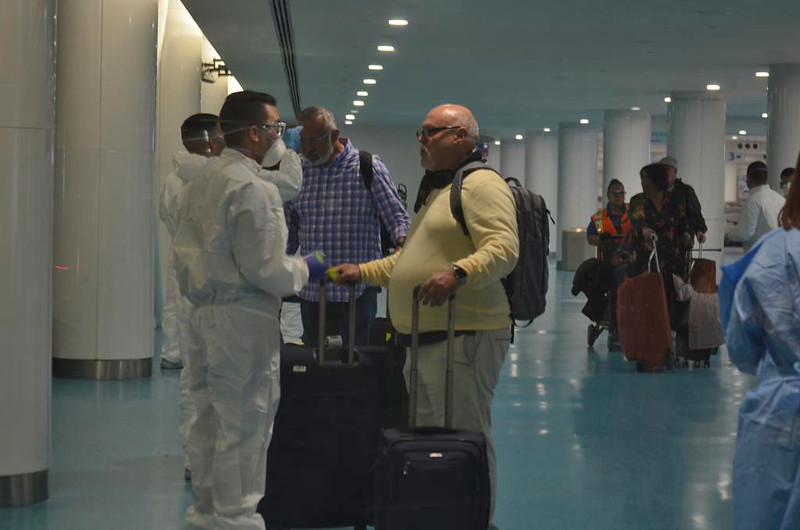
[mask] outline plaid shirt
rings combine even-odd
[[[316,250],[323,250],[329,264],[353,263],[358,264],[381,258],[380,229],[381,221],[391,235],[393,241],[406,236],[410,223],[409,217],[402,205],[395,185],[386,167],[376,155],[373,159],[373,177],[371,192],[367,189],[360,173],[359,152],[347,139],[342,139],[346,149],[328,166],[313,166],[304,160],[302,187],[299,196],[284,205],[289,234],[287,252],[293,254],[300,248],[304,254]],[[328,284],[326,292],[328,302],[348,302],[348,288]],[[300,297],[306,300],[318,301],[318,286],[311,285],[300,291]],[[357,297],[362,294],[366,286],[361,283],[357,288]]]

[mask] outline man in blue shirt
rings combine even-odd
[[[382,257],[380,231],[383,224],[395,246],[402,246],[408,231],[410,221],[387,169],[378,156],[372,159],[373,179],[369,190],[360,171],[359,151],[347,138],[341,138],[332,111],[317,106],[304,109],[298,116],[298,122],[303,128],[300,139],[300,150],[305,158],[303,166],[303,185],[297,198],[284,204],[289,233],[288,253],[320,249],[324,251],[327,263],[364,263]],[[333,284],[327,284],[326,332],[327,336],[340,335],[347,344],[349,289]],[[379,288],[358,285],[357,289],[356,320],[356,344],[368,344],[371,327],[377,311],[377,295]],[[312,346],[317,345],[319,285],[309,285],[300,292],[305,344]]]

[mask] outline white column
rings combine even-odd
[[[500,169],[501,173],[505,178],[514,177],[522,181],[525,177],[525,152],[524,141],[509,139],[503,139],[500,148]]]
[[[54,258],[57,266],[54,282],[53,343],[54,375],[101,379],[150,376],[153,347],[153,266],[154,200],[153,187],[155,123],[157,0],[63,0],[59,1],[58,34],[56,185]]]
[[[703,213],[708,229],[706,247],[714,249],[722,248],[723,244],[725,224],[724,209],[725,180],[724,160],[725,144],[725,101],[720,95],[710,92],[676,92],[671,94],[672,101],[668,107],[668,130],[667,149],[668,155],[676,158],[679,167],[677,176],[694,188],[701,203]]]
[[[558,219],[558,136],[552,133],[534,132],[527,132],[526,137],[525,160],[525,183],[528,188],[543,197],[554,219]],[[554,232],[555,228],[551,226],[550,253],[556,252],[558,238]]]
[[[629,197],[640,190],[639,170],[650,162],[651,116],[647,113],[642,111],[620,110],[606,110],[604,116],[603,161],[603,194],[612,179],[620,180],[624,185]]]
[[[2,364],[0,371],[0,482],[0,508],[24,505],[45,500],[48,496],[47,478],[50,456],[50,400],[53,210],[53,166],[55,115],[55,0],[29,0],[5,3],[0,21],[0,47],[3,51],[5,75],[0,85],[0,257],[0,357]]]
[[[797,162],[800,149],[800,65],[794,64],[775,64],[770,66],[770,75],[768,85],[768,112],[767,163],[769,170],[769,182],[771,187],[777,191],[780,187],[780,172],[787,167],[795,167]]]
[[[596,212],[599,205],[597,195],[598,182],[597,163],[598,133],[587,126],[574,123],[561,123],[559,127],[558,150],[558,216],[556,220],[556,233],[559,258],[560,260],[562,231],[579,228],[584,228],[588,225],[590,216]]]
[[[157,208],[158,197],[165,177],[173,170],[172,159],[176,152],[184,150],[181,139],[180,126],[187,117],[200,112],[201,84],[201,62],[203,47],[203,34],[180,0],[169,0],[165,29],[160,51],[160,59],[158,67],[158,96],[157,161],[155,177],[155,199]],[[165,285],[168,274],[170,243],[169,235],[164,224],[158,221],[158,238],[161,285]],[[163,297],[163,292],[156,294]]]

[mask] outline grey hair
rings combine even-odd
[[[338,129],[334,115],[329,109],[319,106],[312,106],[304,108],[298,115],[297,118],[298,122],[309,121],[321,116],[323,121],[326,132],[330,132],[334,130]]]
[[[455,125],[464,127],[467,131],[469,138],[477,143],[480,135],[479,131],[479,127],[477,121],[473,116],[469,115],[464,115],[459,117],[456,121]]]

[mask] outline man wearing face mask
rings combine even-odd
[[[298,122],[303,128],[300,138],[300,149],[305,158],[302,190],[297,198],[286,204],[287,224],[289,228],[289,253],[295,252],[299,246],[303,253],[310,249],[321,249],[331,263],[357,263],[369,261],[382,257],[380,231],[381,225],[386,227],[394,244],[399,248],[404,242],[410,221],[387,169],[378,156],[372,159],[373,179],[369,190],[361,173],[359,150],[347,139],[341,137],[331,110],[321,107],[308,107],[298,115]],[[346,287],[330,284],[325,288],[328,303],[326,329],[328,335],[341,335],[347,344],[349,291]],[[369,333],[377,311],[377,287],[359,285],[357,289],[356,318],[356,345],[368,344]],[[305,344],[312,346],[317,344],[319,286],[311,284],[300,292]]]
[[[182,143],[188,152],[178,152],[173,157],[174,171],[165,177],[159,204],[159,216],[166,226],[171,242],[174,238],[177,230],[177,199],[184,185],[183,178],[202,172],[210,157],[218,157],[225,146],[224,140],[217,116],[210,114],[195,114],[186,119],[181,126]],[[170,260],[166,282],[166,293],[162,326],[164,337],[161,355],[161,369],[183,369],[180,375],[179,391],[180,435],[184,453],[185,478],[190,480],[190,466],[186,447],[189,431],[195,416],[194,407],[189,388],[189,373],[185,344],[188,332],[189,303],[179,291],[171,250]]]
[[[211,158],[201,172],[183,178],[185,185],[178,197],[177,224],[173,255],[180,291],[191,303],[187,344],[191,393],[198,415],[190,430],[187,447],[192,471],[193,502],[187,512],[187,527],[191,530],[247,529],[264,530],[263,518],[255,510],[265,488],[266,454],[279,397],[279,354],[281,343],[278,319],[281,298],[297,293],[308,281],[317,281],[328,268],[317,251],[305,258],[286,256],[287,233],[278,187],[259,176],[264,156],[284,131],[273,96],[247,90],[229,95],[219,116],[227,147],[218,158]]]

